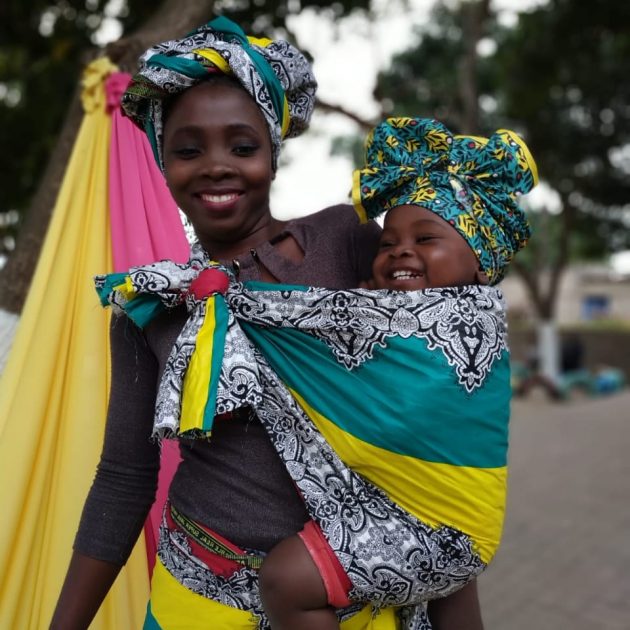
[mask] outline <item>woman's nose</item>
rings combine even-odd
[[[213,179],[220,179],[226,176],[233,174],[235,170],[229,159],[227,159],[223,156],[219,155],[208,154],[204,157],[203,164],[203,174]]]

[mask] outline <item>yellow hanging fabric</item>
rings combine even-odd
[[[108,203],[108,153],[112,121],[105,111],[104,79],[117,68],[106,59],[99,59],[88,66],[83,77],[83,102],[85,114],[53,212],[51,221],[7,364],[0,380],[0,502],[3,511],[0,539],[0,628],[30,630],[47,629],[67,568],[83,503],[92,481],[102,445],[109,385],[108,319],[105,310],[100,308],[93,287],[93,275],[112,269]],[[149,592],[145,546],[142,538],[90,628],[94,630],[111,630],[141,628]]]

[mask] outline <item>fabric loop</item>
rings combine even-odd
[[[90,113],[101,109],[105,107],[105,96],[103,88],[103,83],[105,78],[118,70],[117,66],[112,63],[108,58],[102,57],[90,63],[85,69],[82,76],[82,86],[81,99],[84,111]]]

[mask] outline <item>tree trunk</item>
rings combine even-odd
[[[462,27],[465,51],[458,68],[460,93],[462,105],[462,113],[460,121],[461,127],[460,132],[464,134],[474,134],[479,132],[479,117],[477,63],[478,56],[477,47],[483,33],[485,22],[489,14],[489,0],[481,0],[474,2],[463,2],[461,8],[463,23]]]
[[[47,230],[51,215],[83,116],[80,98],[81,88],[77,78],[77,87],[70,103],[58,140],[27,212],[18,236],[15,250],[0,273],[0,308],[11,313],[19,313],[25,300]],[[135,72],[137,59],[144,50],[153,44],[167,39],[181,36],[212,17],[213,0],[164,0],[149,20],[133,33],[107,46],[105,50],[95,49],[88,51],[85,56],[85,63],[105,54],[124,71]]]
[[[560,374],[560,358],[561,350],[557,322],[552,318],[547,320],[541,320],[537,322],[537,346],[538,368],[540,373],[555,385],[558,383]]]

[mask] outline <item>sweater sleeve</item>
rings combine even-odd
[[[375,221],[371,220],[364,224],[360,224],[357,217],[357,223],[351,234],[352,258],[355,266],[356,276],[361,282],[372,278],[372,263],[378,251],[379,242],[382,229]]]
[[[141,331],[124,316],[113,317],[110,331],[112,366],[112,377],[103,448],[94,480],[86,501],[74,545],[75,550],[89,557],[121,565],[125,563],[140,533],[155,496],[160,455],[159,444],[150,439],[152,429],[158,370],[158,364]]]

